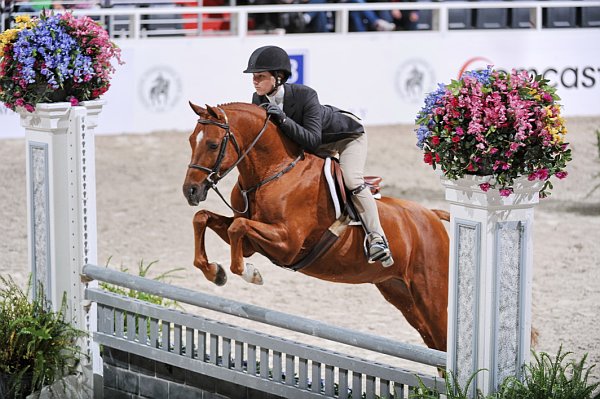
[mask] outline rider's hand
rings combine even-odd
[[[267,114],[271,116],[271,120],[278,125],[279,125],[285,122],[286,118],[285,114],[281,108],[275,104],[271,103],[270,103],[266,106],[266,110]]]

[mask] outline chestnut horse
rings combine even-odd
[[[193,110],[200,118],[189,138],[192,154],[182,191],[190,205],[195,206],[205,199],[211,187],[220,195],[216,185],[225,174],[237,168],[239,174],[237,184],[232,190],[229,205],[234,212],[233,217],[223,216],[203,209],[194,215],[195,250],[194,265],[201,270],[209,281],[222,286],[226,280],[226,273],[219,264],[208,262],[204,243],[206,227],[211,229],[231,246],[231,272],[253,283],[262,284],[260,273],[250,264],[244,264],[244,259],[257,251],[282,267],[294,265],[306,256],[336,219],[334,208],[323,173],[324,159],[304,152],[279,131],[276,125],[269,121],[263,108],[251,104],[233,103],[205,109],[190,103]],[[356,284],[373,283],[387,300],[402,312],[406,319],[421,335],[427,346],[440,350],[446,350],[449,237],[440,218],[448,220],[448,212],[427,209],[416,203],[394,198],[384,197],[377,202],[382,225],[387,235],[395,263],[390,267],[383,267],[380,262],[369,264],[363,250],[364,231],[361,226],[346,226],[334,244],[317,259],[299,271],[307,275],[332,282]]]

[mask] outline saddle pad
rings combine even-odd
[[[335,179],[332,173],[332,161],[330,157],[326,157],[324,165],[324,173],[330,193],[330,197],[333,203],[335,211],[336,220],[340,220],[342,217],[342,209],[343,205],[339,197],[337,192]],[[349,218],[345,222],[345,224],[352,225],[360,225],[362,224],[360,220],[353,220]]]
[[[335,210],[336,220],[341,217],[341,207],[335,184],[334,179],[331,172],[332,171],[331,164],[331,157],[326,157],[324,165],[324,172],[325,176],[328,186],[330,194]]]

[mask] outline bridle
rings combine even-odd
[[[304,156],[304,151],[301,151],[294,161],[287,165],[284,169],[277,173],[268,177],[246,190],[242,189],[238,180],[238,186],[244,199],[245,206],[243,211],[237,210],[226,200],[217,187],[218,182],[239,165],[257,143],[267,128],[270,115],[266,118],[263,127],[243,153],[230,127],[226,113],[222,108],[216,107],[224,115],[225,123],[209,119],[199,118],[196,123],[204,125],[213,125],[225,130],[225,135],[221,143],[218,156],[212,168],[192,163],[188,164],[188,168],[196,169],[208,173],[206,180],[210,188],[214,190],[228,207],[236,213],[245,214],[249,207],[248,194],[254,191],[260,187],[272,181],[277,179],[292,169]],[[230,141],[235,148],[238,158],[234,164],[222,173],[220,172],[221,166],[225,156],[227,145]]]

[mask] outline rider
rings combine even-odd
[[[380,260],[385,267],[393,265],[393,259],[380,223],[376,202],[364,181],[363,174],[367,153],[367,137],[364,127],[358,118],[352,114],[328,105],[321,105],[315,90],[305,85],[285,83],[291,75],[291,63],[288,55],[282,48],[275,46],[264,46],[255,50],[249,58],[247,69],[242,72],[253,74],[253,84],[256,91],[253,95],[252,103],[257,105],[266,104],[266,111],[284,134],[310,153],[337,152],[346,187],[353,193],[352,199],[367,232],[365,239],[365,246],[368,250],[368,260],[370,264]]]

